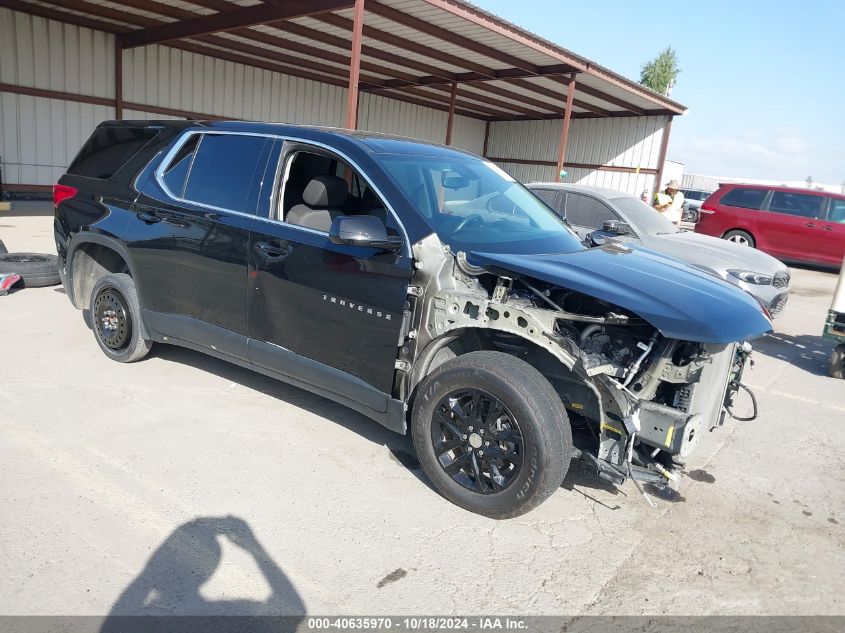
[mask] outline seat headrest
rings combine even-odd
[[[322,175],[314,178],[309,182],[304,191],[302,198],[304,203],[310,207],[321,208],[341,207],[345,202],[347,197],[347,183],[342,177],[331,175]]]

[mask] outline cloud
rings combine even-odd
[[[790,134],[766,136],[756,130],[747,130],[734,137],[697,137],[672,139],[669,158],[686,164],[686,173],[696,173],[753,178],[799,180],[813,173],[812,163],[818,163],[819,156],[813,156],[812,145],[802,137]]]

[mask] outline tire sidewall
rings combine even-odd
[[[568,465],[568,455],[552,455],[548,450],[551,442],[542,420],[538,420],[516,388],[503,377],[475,367],[453,366],[449,363],[432,374],[422,385],[414,401],[412,415],[412,436],[422,467],[437,490],[453,503],[471,511],[496,518],[521,514],[537,505],[533,498],[544,489],[546,473],[556,459],[565,459]],[[455,481],[441,468],[431,440],[431,430],[435,408],[447,394],[461,388],[473,388],[482,390],[501,400],[516,420],[522,434],[525,453],[521,470],[514,481],[503,491],[484,495],[468,490]]]
[[[728,231],[724,236],[723,239],[730,241],[730,238],[735,235],[742,235],[748,242],[748,247],[752,248],[756,248],[756,242],[753,236],[745,230],[736,229]]]
[[[110,359],[120,362],[126,362],[132,355],[138,344],[141,334],[140,308],[132,278],[124,274],[109,274],[99,279],[94,286],[90,297],[91,323],[95,339],[100,348]],[[118,291],[123,298],[125,307],[128,313],[131,327],[131,334],[128,342],[124,348],[118,351],[108,347],[100,337],[94,312],[95,300],[99,293],[106,288],[112,288]]]

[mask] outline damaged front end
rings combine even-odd
[[[434,234],[413,246],[417,269],[408,293],[407,329],[403,334],[398,363],[398,391],[405,397],[432,369],[455,353],[455,349],[496,349],[516,355],[537,368],[555,386],[572,422],[576,456],[592,464],[600,476],[619,485],[629,478],[659,482],[674,479],[673,469],[694,451],[703,432],[721,425],[741,384],[742,373],[752,350],[746,342],[717,340],[685,340],[668,336],[663,330],[677,331],[676,324],[662,328],[630,309],[599,296],[572,287],[562,272],[558,283],[550,274],[529,275],[525,271],[511,272],[494,262],[481,265],[443,245]],[[621,245],[610,243],[603,248],[606,254],[631,254]]]

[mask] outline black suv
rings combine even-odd
[[[548,207],[494,164],[471,154],[442,146],[369,133],[262,123],[120,121],[99,125],[55,188],[55,232],[63,283],[73,305],[88,312],[97,343],[108,357],[124,363],[142,359],[156,342],[182,345],[248,367],[343,403],[402,434],[409,426],[422,466],[435,487],[447,498],[468,509],[496,518],[515,516],[536,506],[560,486],[572,457],[587,459],[602,477],[621,485],[628,477],[663,481],[696,443],[702,430],[719,424],[738,386],[748,347],[735,344],[769,330],[771,324],[748,294],[676,261],[612,242],[588,250]]]

